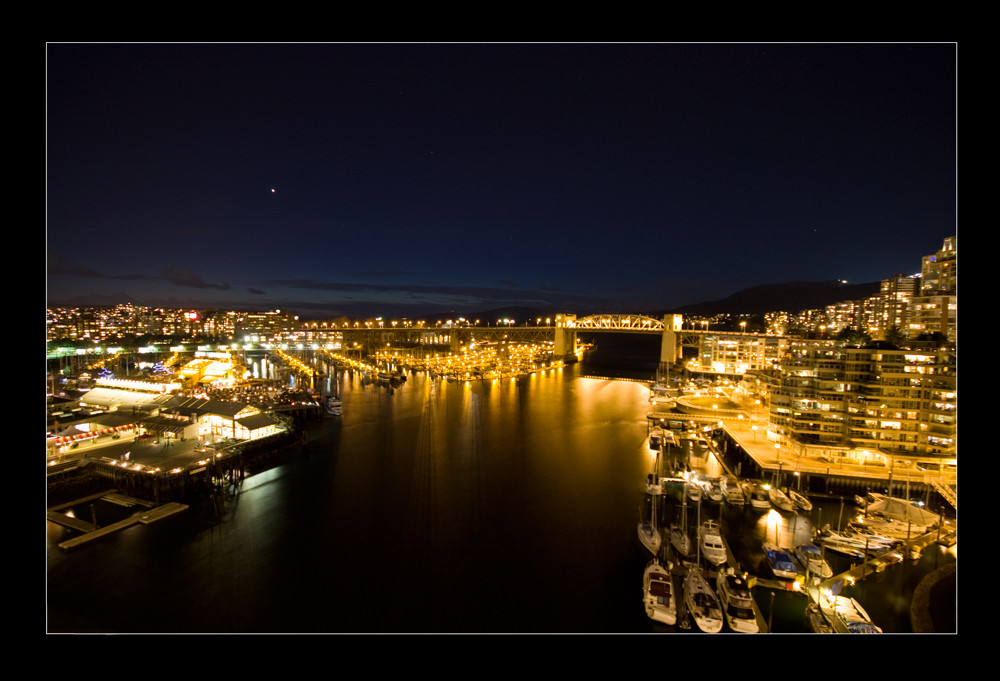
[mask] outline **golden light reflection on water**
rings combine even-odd
[[[766,541],[777,545],[782,548],[791,549],[800,544],[807,543],[812,540],[811,529],[811,524],[796,513],[790,514],[783,514],[773,508],[761,515],[757,522],[757,526]]]

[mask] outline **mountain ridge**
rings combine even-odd
[[[725,298],[652,311],[634,310],[620,311],[639,313],[658,318],[666,314],[683,314],[705,316],[720,314],[761,314],[775,311],[798,312],[802,310],[820,308],[845,301],[865,299],[879,293],[881,282],[871,282],[859,284],[848,284],[835,280],[819,281],[799,281],[765,284],[746,288],[732,294]],[[485,311],[470,315],[465,313],[464,318],[493,320],[506,317],[515,319],[519,325],[540,318],[553,317],[564,310],[512,306]],[[427,319],[439,319],[454,318],[456,313],[429,315]],[[593,313],[580,311],[578,317],[588,316]]]
[[[845,301],[864,299],[879,294],[881,282],[870,282],[859,284],[848,284],[835,280],[820,281],[797,281],[759,285],[740,290],[723,299],[685,305],[665,313],[673,312],[708,316],[721,313],[740,314],[759,314],[776,311],[798,312],[802,310],[819,308]]]

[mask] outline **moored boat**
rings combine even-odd
[[[814,602],[810,601],[805,610],[806,621],[810,629],[814,633],[835,633],[835,630],[823,613],[820,607]]]
[[[940,517],[903,499],[870,493],[864,514],[857,522],[872,529],[878,533],[898,539],[904,539],[924,533],[937,526]]]
[[[765,558],[773,574],[777,577],[787,579],[795,579],[798,572],[796,567],[789,554],[783,549],[773,544],[764,542]]]
[[[690,567],[685,578],[684,587],[684,596],[688,611],[701,631],[708,633],[718,633],[722,629],[724,616],[718,595],[713,591],[700,566],[695,565]]]
[[[871,544],[885,545],[887,547],[897,544],[900,539],[881,534],[871,527],[860,522],[849,522],[844,531],[844,535],[857,539],[862,542],[866,540]]]
[[[894,544],[887,544],[869,537],[860,536],[852,534],[837,532],[831,529],[826,524],[815,541],[831,549],[860,559],[869,554],[876,554],[887,551]]]
[[[720,529],[718,524],[710,519],[700,523],[699,530],[700,551],[710,563],[717,566],[726,562],[727,558],[726,548],[723,542]]]
[[[821,550],[816,544],[810,543],[798,544],[792,552],[795,557],[805,570],[818,577],[825,579],[832,577],[833,572],[831,567],[824,557]]]
[[[788,496],[796,508],[807,512],[812,510],[813,506],[810,500],[806,496],[795,490],[789,489]]]
[[[655,558],[645,567],[643,584],[644,606],[646,614],[650,619],[670,625],[676,624],[677,606],[676,595],[668,564],[666,568]]]
[[[695,502],[700,501],[703,493],[702,488],[697,482],[690,480],[685,483],[685,493],[689,499]]]
[[[767,487],[760,483],[751,481],[744,484],[745,497],[751,508],[760,511],[770,510],[771,506]]]
[[[721,485],[725,495],[725,499],[728,504],[739,506],[745,505],[746,499],[738,479],[735,476],[727,475],[722,478]]]
[[[659,427],[655,427],[650,431],[649,438],[649,449],[658,451],[661,449],[663,436],[663,430]]]
[[[731,630],[742,633],[757,633],[759,629],[754,609],[752,595],[744,580],[734,574],[732,568],[726,571],[719,571],[716,578],[717,590],[726,622]]]
[[[772,506],[780,510],[788,512],[792,512],[795,510],[795,506],[789,498],[789,497],[776,486],[767,486],[768,499]]]
[[[659,477],[656,473],[651,473],[647,475],[646,484],[646,493],[652,495],[662,495],[664,491],[663,479]]]
[[[856,599],[838,595],[834,595],[823,592],[820,597],[820,608],[836,633],[883,633],[881,628],[875,625],[868,614]]]
[[[721,486],[721,480],[718,478],[707,478],[709,479],[703,480],[704,492],[709,500],[715,502],[721,502],[724,500],[725,496]]]
[[[671,524],[669,531],[669,542],[682,558],[690,558],[694,551],[687,527],[687,503],[685,497],[681,507],[679,522]]]
[[[643,520],[641,516],[637,527],[638,535],[641,544],[655,556],[659,554],[662,542],[661,534],[659,530],[656,526],[656,504],[657,496],[651,496],[652,508],[649,521]]]
[[[342,415],[342,402],[336,395],[328,395],[323,402],[324,408],[328,414],[335,415]]]

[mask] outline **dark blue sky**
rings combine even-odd
[[[416,317],[438,311],[474,312],[510,305],[618,312],[656,310],[723,297],[747,286],[784,281],[838,279],[859,283],[919,271],[921,256],[934,252],[956,229],[956,44],[50,44],[47,48],[47,277],[49,304],[131,302],[159,305],[293,310],[305,316],[372,315]]]

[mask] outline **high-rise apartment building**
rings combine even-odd
[[[920,292],[912,297],[908,306],[905,326],[908,336],[913,338],[922,334],[939,333],[950,341],[957,342],[957,235],[945,239],[941,248],[936,254],[925,256],[922,261]]]
[[[817,341],[802,341],[788,345],[778,368],[761,377],[770,387],[770,433],[773,438],[791,445],[872,462],[891,463],[891,459],[929,461],[957,457],[957,402],[955,352],[950,350],[917,350],[874,347],[845,347]]]
[[[888,279],[882,280],[876,308],[875,326],[878,337],[885,338],[886,333],[891,329],[903,329],[910,299],[919,292],[920,277],[912,275],[895,274]]]

